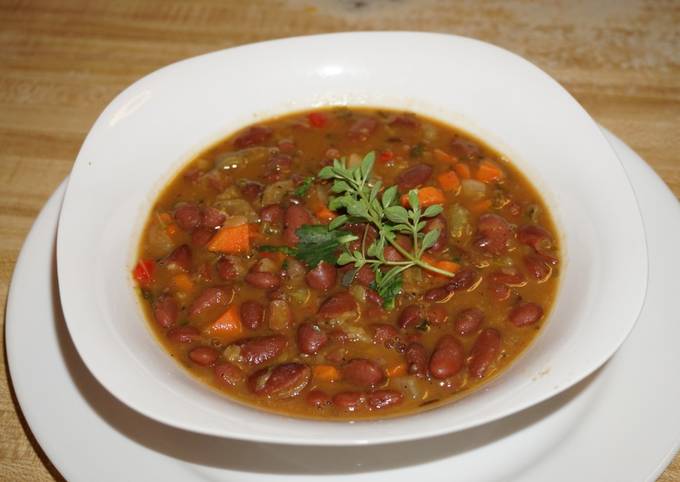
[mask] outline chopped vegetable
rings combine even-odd
[[[313,183],[316,177],[312,176],[309,176],[304,179],[296,188],[293,192],[295,196],[303,197],[307,194]]]
[[[250,251],[250,226],[245,222],[244,224],[232,226],[223,226],[213,237],[208,244],[208,250],[213,252],[236,253],[244,253]]]
[[[394,377],[398,377],[403,376],[407,374],[407,368],[405,363],[399,363],[391,367],[386,368],[385,371],[386,375],[391,378]]]
[[[323,364],[312,366],[313,376],[316,380],[323,381],[328,381],[333,382],[339,380],[341,377],[339,370],[335,366],[331,365]]]
[[[421,207],[426,208],[433,205],[439,205],[445,202],[445,197],[442,191],[436,187],[428,186],[420,188],[417,192],[417,196]],[[406,207],[410,207],[409,196],[406,194],[401,197],[401,203]]]
[[[135,267],[133,271],[133,275],[135,280],[143,287],[148,287],[153,281],[153,275],[155,267],[155,262],[152,260],[140,260]]]
[[[309,122],[311,126],[318,128],[324,128],[327,124],[328,120],[327,116],[323,113],[319,112],[310,112],[307,117]]]
[[[184,292],[188,292],[193,291],[194,285],[189,275],[185,273],[181,273],[173,277],[173,283],[176,288],[180,291]]]
[[[455,171],[458,175],[460,179],[470,179],[471,177],[471,172],[470,168],[467,164],[463,163],[458,163],[454,165],[454,169]]]
[[[332,211],[324,207],[315,213],[317,218],[318,218],[322,221],[327,223],[334,219],[334,218],[338,216]]]
[[[470,212],[474,214],[481,214],[489,210],[492,206],[492,201],[489,199],[485,199],[480,201],[479,201],[471,206],[470,207]]]
[[[221,316],[204,329],[205,333],[209,336],[217,338],[224,342],[229,342],[239,338],[243,330],[239,309],[236,304],[232,304]]]
[[[475,178],[480,181],[487,183],[497,181],[503,178],[504,176],[503,172],[497,164],[487,159],[483,159],[480,163],[478,168],[475,174]]]
[[[338,260],[337,252],[341,245],[358,239],[357,237],[345,231],[339,230],[331,230],[328,226],[308,225],[304,225],[295,231],[299,239],[299,243],[295,247],[281,246],[260,246],[258,250],[268,252],[281,252],[291,255],[304,262],[311,267],[315,267],[322,260],[332,264],[336,264]]]
[[[444,191],[449,192],[454,192],[458,190],[460,186],[460,180],[458,176],[455,171],[451,170],[437,176],[437,180]]]
[[[386,151],[382,151],[378,157],[378,161],[382,163],[386,163],[394,159],[395,155],[393,151],[389,150],[384,150]]]
[[[435,159],[440,162],[448,164],[452,166],[459,162],[455,156],[451,155],[440,149],[434,149],[433,152]]]

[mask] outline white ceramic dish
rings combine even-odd
[[[64,323],[57,292],[54,249],[58,214],[64,194],[64,184],[56,191],[39,216],[23,248],[14,272],[7,306],[6,329],[7,360],[16,397],[31,430],[50,460],[68,481],[164,480],[170,482],[194,482],[207,480],[273,482],[309,480],[326,482],[395,481],[451,481],[451,474],[459,474],[466,482],[485,481],[561,482],[577,480],[654,481],[672,459],[680,444],[680,418],[674,416],[680,403],[680,384],[674,373],[680,361],[676,340],[680,337],[680,326],[677,322],[674,293],[680,262],[676,247],[680,244],[680,205],[664,184],[640,158],[614,137],[610,137],[634,182],[648,235],[650,258],[649,289],[639,321],[627,341],[603,368],[568,391],[526,411],[463,433],[385,446],[314,448],[243,442],[198,435],[161,424],[136,413],[115,399],[94,379],[77,354]],[[649,390],[629,381],[645,378]],[[36,372],[41,374],[40,383],[36,383]]]
[[[410,440],[465,429],[509,415],[559,393],[590,374],[615,352],[632,328],[642,305],[647,279],[647,259],[643,229],[634,195],[618,159],[591,118],[557,83],[528,62],[501,49],[473,40],[445,35],[404,33],[352,33],[280,40],[231,49],[183,61],[160,70],[133,84],[107,107],[90,132],[75,163],[60,216],[57,251],[60,292],[67,324],[77,350],[95,377],[120,400],[151,418],[188,430],[239,439],[298,444],[331,445],[367,444]],[[533,347],[502,377],[458,403],[410,417],[351,424],[292,419],[260,412],[229,401],[193,380],[164,353],[149,332],[137,302],[129,275],[143,221],[161,187],[191,155],[228,133],[262,117],[327,104],[379,105],[412,110],[455,124],[484,139],[511,158],[539,188],[553,212],[561,232],[564,255],[559,296],[545,329]]]

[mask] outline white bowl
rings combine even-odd
[[[132,84],[109,105],[92,128],[76,160],[65,197],[58,230],[58,274],[62,304],[69,331],[82,359],[97,379],[121,401],[153,419],[191,431],[248,440],[298,444],[329,445],[371,444],[416,439],[473,427],[525,409],[568,388],[601,366],[618,348],[632,328],[643,303],[647,276],[647,257],[643,228],[634,195],[622,166],[593,120],[559,84],[527,61],[500,48],[471,39],[439,34],[387,32],[322,35],[265,42],[203,55],[165,67]],[[552,211],[562,236],[563,261],[558,297],[539,339],[507,372],[481,390],[453,404],[412,416],[352,423],[303,420],[261,412],[235,403],[196,381],[163,351],[146,324],[130,278],[142,226],[156,196],[181,166],[202,149],[239,128],[274,115],[326,105],[368,105],[410,110],[462,127],[508,156],[536,184]]]

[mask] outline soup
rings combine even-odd
[[[199,379],[234,399],[262,409],[300,417],[350,419],[395,416],[435,407],[463,396],[498,374],[523,352],[542,327],[557,291],[559,255],[556,230],[540,195],[506,158],[458,129],[415,114],[378,109],[338,108],[291,114],[249,126],[200,154],[177,175],[156,201],[141,237],[138,262],[133,272],[149,322],[167,352]]]

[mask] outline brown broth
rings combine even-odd
[[[516,229],[527,224],[540,226],[552,235],[552,245],[541,245],[541,252],[558,260],[557,232],[544,202],[528,180],[502,155],[462,131],[427,117],[383,109],[339,108],[314,111],[325,119],[323,127],[315,127],[307,112],[296,113],[258,123],[270,133],[250,145],[250,161],[231,161],[229,155],[241,149],[251,127],[245,128],[204,151],[185,166],[157,198],[144,230],[139,249],[139,260],[154,260],[153,281],[140,283],[141,301],[149,323],[165,350],[196,377],[234,399],[259,408],[295,416],[342,420],[396,416],[428,409],[459,399],[505,370],[536,337],[556,296],[559,277],[559,264],[551,266],[549,279],[537,281],[526,268],[525,257],[537,255],[534,248],[517,240]],[[445,193],[444,214],[449,232],[444,251],[433,255],[436,259],[453,261],[462,267],[473,267],[481,276],[481,281],[467,291],[456,292],[446,303],[423,302],[423,294],[448,280],[413,267],[405,272],[403,290],[391,312],[361,299],[366,289],[353,282],[349,291],[358,298],[362,315],[358,320],[339,323],[334,328],[352,332],[360,341],[329,343],[316,355],[299,354],[296,339],[297,325],[317,320],[317,309],[323,300],[346,289],[339,281],[325,294],[287,277],[283,294],[293,312],[293,325],[282,334],[288,339],[287,348],[273,360],[255,368],[237,363],[246,377],[263,367],[286,361],[308,365],[333,364],[341,370],[348,359],[368,358],[387,371],[404,364],[403,348],[411,341],[419,341],[430,356],[438,340],[445,334],[455,335],[465,350],[465,365],[458,373],[443,380],[397,373],[376,388],[359,387],[341,379],[330,382],[313,377],[297,397],[282,399],[254,395],[243,381],[233,389],[214,380],[213,368],[200,366],[189,358],[188,352],[201,344],[215,348],[223,359],[223,350],[237,340],[222,341],[204,334],[205,327],[231,306],[250,299],[268,307],[272,293],[243,282],[243,275],[264,255],[254,248],[245,255],[228,258],[241,266],[241,272],[233,282],[220,279],[215,264],[225,255],[194,245],[197,236],[178,226],[176,209],[184,203],[215,207],[231,218],[244,215],[257,232],[253,245],[282,245],[281,234],[274,234],[260,221],[261,197],[246,201],[247,184],[259,183],[263,189],[275,182],[290,180],[295,184],[315,174],[334,157],[347,157],[350,162],[372,150],[377,156],[373,173],[387,186],[394,184],[400,172],[415,164],[429,164],[434,170],[424,185],[439,186],[438,176],[453,169],[451,157],[468,167],[473,176],[478,175],[480,162],[490,162],[502,168],[503,180],[484,183],[485,195],[478,199],[465,188]],[[316,408],[305,401],[310,390],[321,390],[330,396],[343,390],[368,394],[379,389],[395,390],[403,394],[403,400],[393,407],[370,409],[364,404],[355,411],[346,411],[331,403]],[[492,256],[475,245],[477,221],[486,213],[499,214],[514,227],[508,251]],[[481,329],[497,329],[502,339],[500,352],[480,380],[467,373],[471,349]],[[152,305],[164,296],[172,298],[180,311],[172,326],[192,326],[200,333],[193,343],[174,343],[157,321]],[[416,328],[400,329],[396,323],[404,307],[411,304],[422,305],[425,314],[432,306],[443,307],[448,315],[445,324],[422,323]],[[207,288],[226,285],[237,291],[232,301],[191,317],[187,313],[194,299]],[[455,332],[453,320],[461,310],[474,307],[483,310],[486,321],[472,334],[463,337]],[[500,302],[491,296],[492,274],[503,270],[521,275],[526,284],[508,287],[509,299]],[[511,310],[523,302],[536,302],[545,312],[538,322],[520,328],[507,320]],[[318,212],[328,192],[328,183],[314,182],[301,203],[312,213]],[[400,341],[389,346],[371,341],[375,322],[391,325],[398,329]],[[185,243],[192,251],[191,267],[187,273],[168,262],[168,254]],[[362,119],[375,119],[375,126],[369,135],[348,135]],[[256,330],[244,329],[241,338],[276,334],[266,323]],[[294,258],[269,254],[279,269],[285,264],[297,266]],[[339,363],[328,362],[340,351],[344,351]],[[463,212],[469,213],[467,222],[459,224]],[[279,202],[283,206],[289,203],[290,193]],[[333,329],[329,324],[321,324],[326,333]],[[450,232],[456,223],[461,225],[456,233]],[[281,153],[283,162],[271,162]]]

